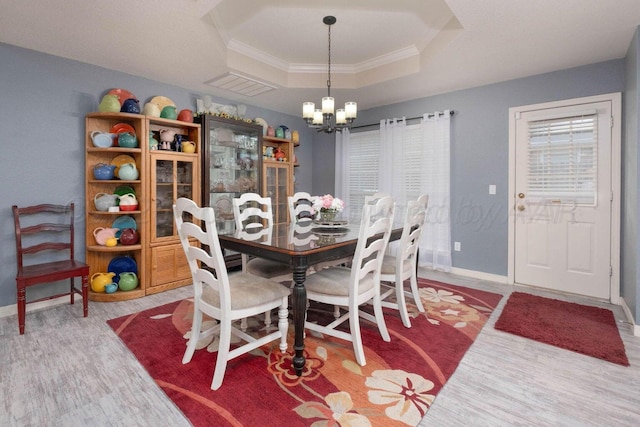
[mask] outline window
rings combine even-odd
[[[592,115],[552,120],[531,121],[528,125],[528,198],[539,202],[596,205],[597,176],[597,116]]]
[[[349,154],[346,160],[346,166],[348,177],[347,192],[343,196],[348,213],[349,218],[360,218],[364,202],[365,196],[371,195],[378,191],[379,185],[380,153],[380,132],[377,130],[350,134],[349,143]]]
[[[348,220],[359,220],[365,196],[378,192],[390,193],[396,204],[396,218],[404,218],[407,201],[416,199],[423,194],[430,196],[426,227],[420,246],[420,264],[449,272],[451,268],[450,226],[450,111],[422,116],[419,124],[407,125],[405,118],[381,121],[380,130],[352,133],[346,131],[336,137],[336,193],[342,196],[346,205],[346,213]]]

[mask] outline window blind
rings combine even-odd
[[[379,185],[378,173],[380,166],[380,131],[371,131],[352,133],[350,137],[349,145],[348,174],[349,172],[348,189],[348,194],[345,201],[346,205],[350,208],[350,217],[359,218],[361,214],[361,208],[364,204],[365,196],[370,195],[378,191]]]
[[[433,168],[429,167],[429,163],[434,160],[428,156],[426,152],[427,148],[422,135],[422,131],[419,124],[414,125],[408,125],[404,133],[404,137],[400,159],[400,164],[394,164],[395,170],[403,171],[403,176],[402,189],[404,193],[404,200],[416,200],[420,195],[424,193],[424,184]]]
[[[597,116],[593,114],[561,119],[532,121],[528,125],[528,191],[527,198],[532,202],[596,205],[597,196]]]

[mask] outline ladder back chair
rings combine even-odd
[[[404,282],[409,279],[410,291],[419,312],[425,312],[419,295],[417,283],[417,265],[418,249],[426,220],[429,196],[422,195],[417,199],[408,202],[401,238],[395,255],[385,254],[382,264],[380,277],[382,282],[391,282],[396,285],[381,293],[382,306],[398,310],[405,327],[410,328],[411,324],[406,304]],[[396,297],[396,303],[384,300],[394,293]]]
[[[82,296],[84,317],[88,317],[88,287],[89,265],[75,259],[74,242],[74,203],[66,205],[43,204],[25,207],[20,207],[13,205],[17,266],[17,273],[16,277],[19,332],[24,335],[25,328],[26,304],[47,300],[69,295],[70,299],[70,304],[74,304],[74,296],[77,292]],[[69,291],[32,300],[27,302],[26,293],[26,288],[36,285],[50,284],[67,279],[70,281]],[[81,284],[79,290],[74,284],[75,277],[80,278]]]
[[[272,209],[271,198],[267,197],[263,197],[256,193],[244,193],[240,197],[232,199],[232,202],[235,224],[238,233],[245,233],[244,238],[251,238],[246,233],[251,232],[254,238],[261,238],[263,235],[270,239],[273,225],[273,213]],[[250,257],[246,254],[241,254],[242,268],[242,272],[264,277],[276,281],[280,282],[292,279],[292,271],[289,265],[257,257]],[[271,321],[270,312],[265,312],[265,326],[267,329],[271,328]],[[246,329],[247,322],[245,318],[242,324],[242,330]]]
[[[351,267],[328,267],[307,277],[305,284],[308,300],[335,306],[346,307],[347,312],[326,326],[306,321],[305,328],[352,342],[356,360],[359,365],[364,366],[366,362],[360,329],[360,317],[376,323],[384,341],[391,341],[383,316],[380,295],[380,271],[385,250],[388,243],[393,223],[394,205],[392,197],[383,197],[373,204],[364,205],[357,244]],[[358,309],[360,306],[372,302],[375,316]],[[347,320],[349,321],[349,332],[335,329]]]
[[[193,281],[194,299],[194,309],[191,333],[182,361],[183,364],[190,363],[200,339],[219,333],[220,343],[211,386],[211,390],[218,390],[222,385],[228,361],[275,340],[280,340],[279,349],[283,352],[287,350],[288,312],[288,298],[291,290],[275,281],[242,272],[228,275],[215,224],[215,215],[212,207],[199,208],[194,201],[186,198],[179,198],[173,207],[175,220],[180,240],[187,258]],[[273,310],[278,309],[278,329],[259,338],[250,335],[234,326],[232,322]],[[205,331],[201,331],[203,324],[203,313],[219,321],[219,323]],[[231,333],[245,341],[245,344],[230,350]]]
[[[316,212],[313,208],[313,196],[306,192],[297,192],[292,196],[288,196],[288,210],[291,223],[294,224],[300,221],[313,220],[315,217]]]
[[[273,216],[271,198],[267,197],[263,197],[255,193],[244,193],[239,197],[233,199],[233,209],[236,229],[240,231],[257,231],[263,229],[271,230],[273,226]],[[291,269],[289,265],[260,258],[251,258],[245,254],[242,254],[242,271],[248,273],[276,280],[286,280],[291,278]]]

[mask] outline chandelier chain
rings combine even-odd
[[[329,25],[328,28],[328,77],[327,84],[328,92],[328,96],[330,96],[331,80],[331,25]]]

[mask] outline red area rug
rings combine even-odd
[[[221,389],[210,391],[218,341],[201,342],[190,364],[183,365],[181,361],[190,332],[192,309],[191,300],[179,301],[120,318],[109,320],[109,324],[167,395],[182,411],[194,426],[247,426],[270,425],[303,426],[365,425],[392,426],[417,425],[472,343],[501,299],[501,295],[420,279],[420,293],[426,312],[419,314],[413,305],[409,307],[413,317],[411,330],[404,327],[396,311],[385,309],[385,318],[392,342],[383,342],[376,327],[368,322],[361,322],[367,365],[361,368],[355,361],[351,343],[328,337],[323,338],[308,332],[305,341],[307,363],[303,377],[296,377],[291,364],[293,335],[290,327],[288,354],[281,354],[275,342],[229,362]],[[331,315],[332,307],[311,306],[308,316],[309,320]],[[249,319],[249,330],[259,334],[263,318]]]
[[[547,298],[519,292],[513,292],[509,298],[500,317],[495,325],[495,329],[500,330],[604,360],[625,366],[629,366],[623,342],[620,337],[613,313],[607,309],[589,306]]]

